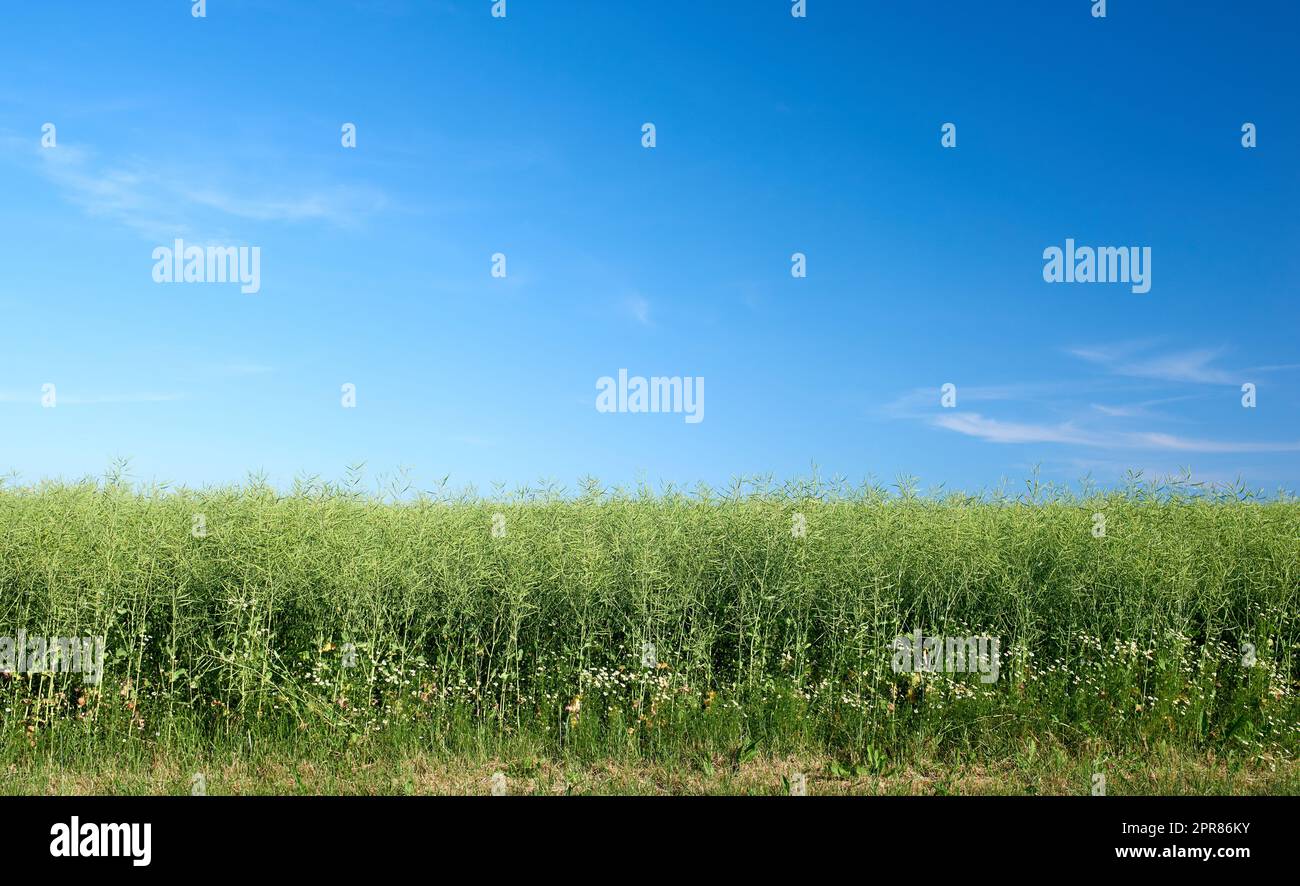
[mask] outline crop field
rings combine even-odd
[[[791,793],[1292,793],[1299,789],[1300,504],[1291,499],[1138,484],[1117,492],[921,496],[912,489],[813,483],[688,491],[604,490],[593,482],[567,494],[385,496],[308,483],[286,494],[254,481],[240,488],[150,492],[107,481],[6,488],[0,495],[0,732],[0,792],[305,793]]]

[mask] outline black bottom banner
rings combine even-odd
[[[487,866],[484,872],[503,873],[515,866],[591,869],[592,863],[647,862],[654,856],[681,853],[693,866],[758,864],[795,870],[877,859],[884,864],[921,864],[927,871],[992,863],[1009,868],[1055,864],[1057,870],[1085,871],[1112,866],[1173,871],[1197,866],[1222,874],[1262,861],[1278,865],[1294,855],[1294,798],[949,798],[543,798],[9,797],[0,799],[7,859],[55,868],[114,869],[118,874],[197,872],[219,862],[224,869],[326,874],[406,869],[422,859],[440,863],[459,860]]]

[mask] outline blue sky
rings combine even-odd
[[[1292,489],[1300,485],[1300,360],[1296,304],[1300,77],[1293,41],[1300,15],[1290,3],[1110,2],[1106,19],[1093,18],[1090,1],[900,3],[809,0],[807,18],[794,19],[785,0],[680,3],[508,0],[506,19],[491,17],[491,0],[208,0],[206,19],[193,19],[188,0],[14,5],[0,34],[0,231],[7,270],[0,291],[7,332],[0,356],[0,465],[27,480],[101,473],[113,458],[129,457],[137,479],[192,484],[240,481],[251,469],[282,483],[301,473],[336,478],[358,461],[373,474],[408,468],[417,485],[558,482],[724,482],[733,475],[825,473],[979,490],[1040,468],[1047,479],[1115,481],[1127,468]],[[262,289],[251,296],[228,284],[155,284],[152,251],[180,236],[190,243],[258,246]],[[1042,250],[1071,238],[1084,245],[1151,247],[1151,291],[1116,284],[1046,284]],[[628,373],[705,378],[704,419],[596,411],[596,379]],[[357,148],[341,147],[340,127],[356,123]],[[1242,148],[1242,123],[1256,124],[1258,147]],[[807,278],[791,276],[792,253],[807,255]],[[341,407],[341,384],[356,384],[357,407]],[[1241,384],[1256,384],[1257,407],[1242,408]],[[943,123],[957,125],[957,147],[940,145]],[[957,407],[940,406],[942,384],[956,385]],[[40,146],[44,123],[57,126],[57,147]],[[507,278],[490,275],[496,252],[507,255]],[[643,123],[656,124],[657,147],[642,147]],[[56,384],[56,408],[40,405],[44,383]]]

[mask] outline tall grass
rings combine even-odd
[[[1075,748],[1170,745],[1272,760],[1294,760],[1300,734],[1296,689],[1300,607],[1300,503],[1136,485],[1120,492],[924,497],[912,490],[818,484],[691,492],[609,491],[588,482],[577,496],[525,492],[492,500],[431,494],[395,501],[344,487],[304,484],[285,495],[255,481],[241,488],[161,492],[88,481],[0,491],[0,635],[106,636],[108,670],[97,688],[75,674],[13,674],[0,678],[0,760],[5,766],[78,759],[88,754],[139,755],[405,747],[457,754],[523,749],[548,758],[656,760],[810,750],[870,766],[919,754],[977,759],[1007,754],[1030,739]],[[988,685],[975,674],[894,674],[889,643],[913,629],[940,636],[990,635],[1001,639],[1001,677]],[[1097,512],[1105,515],[1105,537],[1092,534]],[[200,513],[207,535],[191,532]]]

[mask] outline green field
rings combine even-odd
[[[1080,497],[1058,491],[938,497],[902,489],[815,484],[688,492],[609,491],[588,483],[575,494],[391,498],[313,483],[283,494],[255,481],[239,489],[146,492],[108,481],[0,490],[0,637],[104,637],[104,677],[14,667],[0,677],[0,792],[189,792],[196,772],[209,793],[486,792],[493,771],[505,772],[512,793],[785,793],[795,772],[806,774],[809,793],[1089,793],[1101,773],[1109,793],[1298,793],[1300,638],[1300,503],[1146,485]],[[893,641],[920,630],[927,637],[996,637],[996,670],[894,670]]]

